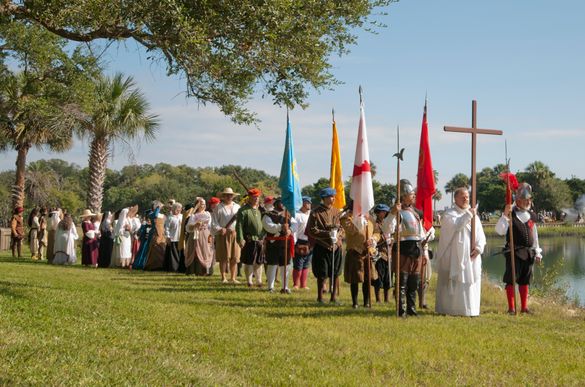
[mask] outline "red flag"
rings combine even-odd
[[[427,106],[425,102],[420,140],[417,180],[416,207],[423,212],[424,227],[427,231],[432,227],[433,219],[433,213],[432,198],[436,190],[429,143],[427,117]]]

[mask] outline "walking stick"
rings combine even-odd
[[[395,279],[396,284],[395,289],[396,297],[396,316],[399,317],[400,285],[400,228],[401,218],[400,211],[397,211],[396,218],[396,230],[395,234],[396,252],[396,268]],[[400,205],[400,161],[403,160],[403,156],[404,148],[400,149],[399,130],[399,126],[397,126],[397,152],[392,156],[397,158],[397,189],[396,204]]]
[[[513,212],[511,208],[508,228],[509,234],[509,245],[511,265],[512,277],[513,298],[514,308],[514,314],[517,315],[516,309],[517,305],[516,290],[516,283],[515,252],[514,240],[513,227]],[[506,182],[507,186],[506,193],[506,205],[512,205],[512,197],[510,183],[510,169],[509,167],[510,161],[507,156],[507,142],[505,142],[506,172]]]

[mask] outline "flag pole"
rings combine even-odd
[[[400,292],[400,226],[401,220],[400,211],[397,209],[396,218],[395,243],[396,243],[396,255],[394,258],[396,259],[395,286],[396,311],[396,315],[398,318],[400,311],[399,305],[401,297]],[[397,193],[395,203],[396,205],[400,205],[400,191],[401,187],[400,180],[400,161],[403,160],[403,156],[404,148],[400,149],[400,145],[399,124],[397,127],[397,152],[392,156],[397,158]]]
[[[514,315],[517,315],[516,281],[515,254],[515,250],[513,228],[513,213],[511,207],[510,211],[509,226],[508,228],[509,232],[509,243],[512,278],[513,299],[514,309]],[[508,158],[507,147],[507,141],[505,141],[505,148],[506,174],[507,193],[506,198],[506,205],[512,204],[512,197],[510,183],[510,159]]]
[[[284,264],[285,262],[283,273],[283,286],[281,291],[282,293],[286,293],[287,283],[287,277],[288,259],[289,241],[289,237],[288,232],[286,232],[284,236]],[[284,221],[285,221],[284,225],[288,227],[284,228],[288,231],[289,229],[288,225],[289,213],[287,208],[285,206]]]

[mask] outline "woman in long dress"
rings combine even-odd
[[[53,264],[66,265],[70,265],[76,263],[75,241],[79,238],[77,231],[70,214],[66,214],[59,223],[55,232],[54,245],[54,256],[52,262]]]
[[[210,234],[211,214],[206,209],[206,204],[204,198],[197,198],[197,202],[194,213],[190,215],[186,228],[187,236],[186,238],[187,242],[185,252],[185,258],[186,274],[194,274],[200,276],[213,274],[213,253],[209,241]]]
[[[160,201],[155,200],[152,205],[153,211],[151,217],[152,227],[150,233],[151,235],[149,241],[148,251],[144,265],[144,270],[160,270],[164,269],[165,254],[167,242],[166,240],[164,227],[166,216],[160,213],[160,211],[163,205]]]
[[[82,264],[86,266],[98,267],[98,241],[96,232],[92,217],[95,216],[88,208],[82,214],[82,230],[83,234],[82,245]]]
[[[98,267],[109,267],[111,263],[111,259],[113,246],[113,231],[111,222],[112,216],[111,211],[107,211],[103,214],[102,221],[99,228],[100,232],[100,239],[98,259]]]
[[[57,208],[50,211],[49,218],[47,224],[47,245],[46,254],[49,265],[53,262],[55,251],[55,237],[58,226],[63,217],[61,209]]]
[[[119,255],[122,268],[126,268],[129,267],[132,257],[132,220],[138,210],[138,206],[137,205],[127,208],[125,208],[120,212],[114,233],[115,238],[119,240]]]

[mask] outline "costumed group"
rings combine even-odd
[[[292,293],[288,283],[292,277],[293,289],[306,289],[309,268],[317,279],[317,303],[324,303],[324,293],[330,293],[330,302],[338,304],[339,280],[343,268],[344,280],[350,285],[353,308],[357,309],[360,283],[364,307],[371,307],[371,287],[377,302],[389,302],[389,290],[398,282],[398,313],[402,316],[417,316],[417,295],[419,308],[427,308],[425,295],[431,276],[430,259],[434,257],[437,274],[436,313],[448,315],[479,316],[480,310],[482,255],[486,242],[481,221],[472,222],[477,210],[470,207],[468,188],[458,188],[454,194],[454,206],[446,211],[441,219],[441,233],[436,253],[429,252],[428,243],[435,238],[435,229],[424,230],[421,212],[415,208],[415,189],[408,180],[401,180],[400,200],[391,207],[380,203],[372,209],[364,231],[353,222],[351,202],[342,211],[334,206],[336,191],[332,187],[320,190],[321,203],[314,206],[310,197],[303,197],[302,208],[291,217],[278,197],[265,196],[261,205],[262,191],[250,188],[241,205],[233,200],[240,195],[229,188],[209,200],[209,209],[204,198],[198,197],[194,205],[184,207],[171,199],[167,206],[156,200],[140,220],[137,204],[113,213],[105,212],[101,218],[86,209],[82,214],[82,264],[95,267],[117,267],[148,270],[163,270],[198,275],[212,275],[215,262],[219,262],[221,282],[239,284],[237,277],[242,266],[248,287],[265,287],[274,293],[277,276],[282,286],[281,293]],[[514,282],[519,285],[522,313],[530,313],[527,303],[534,262],[542,260],[542,251],[539,246],[535,214],[531,209],[532,188],[523,182],[516,191],[514,203],[506,206],[495,227],[499,235],[506,235],[506,269],[502,280],[506,285],[509,313],[515,313]],[[48,213],[34,209],[28,219],[30,248],[34,259],[46,259],[53,264],[72,264],[76,262],[75,242],[79,237],[71,215],[63,213],[58,209]],[[21,245],[24,238],[23,208],[16,208],[11,223],[11,246],[13,256],[21,257]],[[471,226],[475,223],[475,241],[471,247]],[[515,281],[512,274],[512,254],[515,262]],[[161,212],[165,206],[170,210],[167,217]],[[508,230],[511,224],[513,233],[512,242]]]

